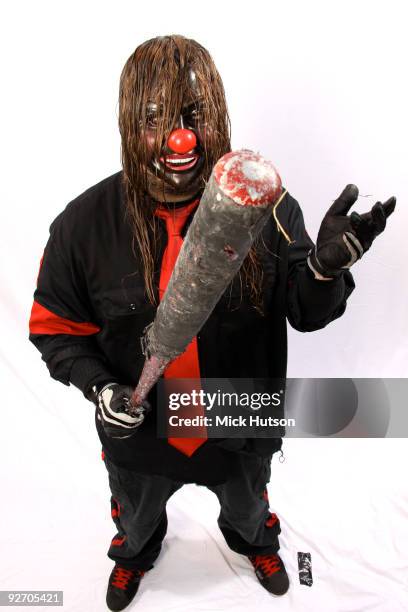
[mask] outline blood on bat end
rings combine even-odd
[[[132,409],[138,407],[142,402],[143,401],[140,395],[134,391],[129,401],[129,407]]]
[[[214,167],[214,177],[221,191],[236,203],[245,206],[260,206],[274,203],[282,193],[282,185],[280,176],[272,163],[266,160],[260,155],[248,150],[242,150],[228,153],[221,158]]]
[[[235,261],[238,257],[238,253],[229,245],[225,245],[224,247],[224,251],[227,255],[227,256],[231,261]]]

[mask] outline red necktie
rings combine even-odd
[[[169,281],[183,242],[181,232],[190,214],[199,205],[199,198],[189,205],[179,208],[169,209],[162,207],[156,208],[155,215],[165,220],[168,237],[168,242],[163,255],[159,286],[160,301],[162,299]],[[182,354],[177,358],[164,370],[163,378],[187,378],[200,379],[200,373],[197,340],[195,336]],[[207,437],[195,438],[173,438],[169,437],[167,442],[189,457],[206,441]],[[202,407],[195,407],[189,406],[187,415],[185,409],[182,415],[190,417],[204,414]],[[206,436],[206,427],[196,428],[196,430]],[[179,392],[189,392],[192,388],[182,388]]]

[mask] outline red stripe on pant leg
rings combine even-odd
[[[274,513],[270,513],[270,515],[268,519],[266,520],[265,525],[268,527],[272,527],[278,522],[278,518],[276,514]]]
[[[122,546],[126,539],[126,536],[121,537],[123,538],[114,538],[111,543],[112,546]]]
[[[121,507],[119,503],[116,499],[112,497],[111,504],[111,516],[114,517],[119,517],[121,512]]]

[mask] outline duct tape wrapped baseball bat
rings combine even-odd
[[[188,345],[201,329],[228,285],[239,270],[252,245],[273,212],[279,230],[290,240],[276,217],[276,209],[284,196],[280,177],[274,166],[260,155],[248,150],[242,150],[225,154],[215,165],[185,238],[166,290],[157,310],[155,320],[146,328],[142,343],[146,360],[138,383],[130,401],[130,410],[134,411],[141,407],[150,390],[158,380],[169,363],[185,351]]]

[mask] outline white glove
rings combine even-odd
[[[148,403],[144,401],[143,405],[135,408],[130,406],[130,399],[133,392],[132,387],[115,383],[107,383],[99,392],[95,389],[92,390],[96,393],[97,417],[101,423],[107,435],[112,438],[123,439],[128,438],[135,434],[138,428],[142,423],[145,417],[145,413],[151,409]]]

